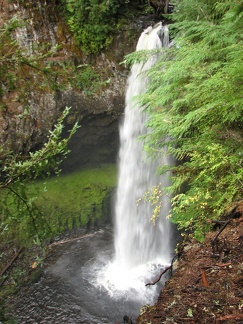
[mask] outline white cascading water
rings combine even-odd
[[[134,64],[128,82],[128,86],[126,96],[126,105],[124,122],[120,129],[119,177],[118,184],[116,208],[116,225],[115,238],[116,260],[122,268],[131,268],[135,266],[160,259],[168,260],[170,255],[169,236],[169,222],[165,219],[169,207],[168,202],[164,201],[163,208],[163,213],[154,226],[150,219],[152,215],[152,209],[150,203],[141,203],[137,204],[137,200],[142,197],[147,190],[165,180],[156,175],[157,166],[163,161],[149,161],[143,151],[143,142],[137,139],[148,132],[146,125],[147,116],[142,110],[140,106],[134,102],[133,97],[142,94],[146,91],[148,80],[146,76],[146,72],[155,62],[157,58],[153,57],[145,63]],[[168,28],[160,24],[153,28],[150,27],[142,33],[137,45],[137,50],[152,49],[169,46]]]
[[[145,280],[148,280],[147,273],[152,274],[153,270],[158,274],[161,266],[169,263],[171,258],[170,235],[170,228],[169,221],[165,218],[170,208],[170,200],[164,196],[162,212],[155,225],[151,222],[152,210],[151,204],[143,202],[138,204],[137,200],[142,197],[148,189],[161,183],[166,187],[168,180],[155,174],[158,165],[170,163],[165,156],[158,161],[152,161],[147,158],[143,150],[143,142],[138,137],[147,133],[146,122],[147,118],[141,107],[134,101],[134,97],[144,93],[148,84],[148,78],[145,73],[157,60],[156,54],[145,63],[133,64],[128,83],[126,95],[126,104],[124,120],[120,128],[119,176],[115,212],[115,260],[109,264],[104,274],[99,278],[102,285],[115,297],[118,292],[131,291],[135,292],[134,297],[138,298],[137,291],[140,295],[144,289]],[[169,46],[169,34],[167,26],[164,26],[160,23],[153,27],[148,27],[141,35],[138,42],[136,50],[149,50]],[[150,301],[142,298],[142,302]],[[148,292],[143,291],[145,295],[148,296]]]

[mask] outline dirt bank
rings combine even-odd
[[[172,279],[168,280],[158,299],[157,303],[152,307],[143,308],[143,314],[137,319],[137,324],[179,323],[177,324],[188,323],[194,324],[203,323],[243,323],[243,212],[243,202],[221,223],[215,225],[215,230],[207,234],[205,241],[202,243],[191,241],[184,243],[180,258],[177,263],[177,269],[173,271]]]

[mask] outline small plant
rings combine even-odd
[[[191,308],[190,307],[187,311],[187,317],[193,317],[193,312]]]
[[[93,94],[100,88],[101,84],[101,79],[99,74],[95,72],[94,68],[91,66],[87,64],[83,65],[81,65],[76,68],[76,72],[73,77],[71,81],[72,86],[81,90],[87,95],[89,95]]]
[[[44,259],[44,257],[37,256],[31,266],[32,269],[36,269],[38,267],[43,267]]]

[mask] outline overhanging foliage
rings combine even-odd
[[[0,206],[0,241],[5,238],[19,240],[23,241],[28,244],[34,237],[40,244],[42,238],[49,233],[47,233],[49,229],[46,217],[41,209],[35,204],[35,199],[28,194],[28,186],[34,179],[41,178],[50,176],[50,172],[58,174],[60,171],[59,165],[69,152],[67,146],[70,139],[79,127],[75,124],[66,138],[62,138],[62,132],[64,125],[64,118],[66,118],[70,109],[66,108],[53,129],[50,133],[46,142],[39,151],[31,152],[27,155],[16,154],[12,152],[1,154],[5,157],[0,161],[0,195],[1,199]]]
[[[153,67],[149,74],[151,82],[148,91],[140,101],[146,105],[146,110],[149,116],[148,126],[152,131],[145,140],[145,147],[151,153],[160,152],[164,146],[168,146],[168,154],[172,154],[177,161],[177,165],[169,168],[172,179],[172,184],[170,188],[164,189],[173,195],[171,216],[173,221],[181,228],[192,229],[198,239],[202,239],[204,231],[209,228],[210,220],[217,218],[228,208],[232,202],[242,199],[243,189],[243,82],[243,54],[242,49],[243,41],[242,37],[243,31],[242,15],[243,3],[239,1],[180,0],[175,2],[174,23],[170,26],[171,34],[175,37],[173,48],[167,50],[166,60],[162,55],[160,61]],[[167,172],[168,168],[161,167],[160,172]]]

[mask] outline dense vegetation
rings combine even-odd
[[[243,40],[243,1],[209,0],[176,0],[175,5],[175,10],[171,17],[174,22],[170,27],[171,35],[174,39],[174,44],[150,71],[150,88],[141,101],[146,107],[149,118],[148,126],[152,129],[146,140],[145,148],[152,154],[162,153],[164,147],[168,147],[167,152],[175,158],[176,166],[165,167],[161,166],[159,173],[170,172],[173,184],[168,188],[163,188],[162,192],[173,194],[171,216],[180,229],[193,230],[197,239],[202,239],[205,231],[209,229],[211,220],[218,218],[234,203],[242,199],[243,189],[243,71],[243,54],[242,50]],[[151,200],[158,199],[161,192],[160,187],[152,191]]]
[[[138,14],[140,8],[141,11],[146,1],[112,0],[80,0],[62,0],[65,7],[67,20],[71,31],[73,32],[76,42],[81,46],[82,50],[88,54],[91,54],[99,52],[110,44],[113,40],[114,34],[118,32],[123,23],[127,24],[128,17],[132,15],[132,12]]]

